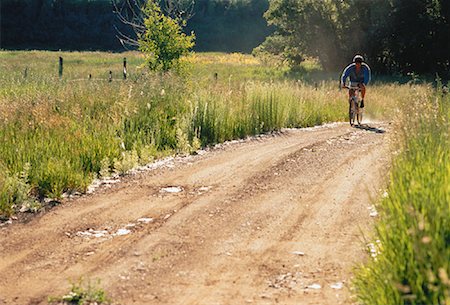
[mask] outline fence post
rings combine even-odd
[[[63,58],[61,57],[59,57],[59,77],[61,80],[63,73]]]
[[[127,69],[126,67],[127,61],[125,56],[123,59],[123,79],[126,80],[127,78]]]
[[[112,82],[112,72],[110,69],[109,74],[109,80],[107,81]]]

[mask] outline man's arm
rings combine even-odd
[[[345,85],[346,81],[350,74],[352,64],[351,66],[351,64],[347,66],[343,71],[343,72],[341,76],[340,83],[340,87],[343,87]]]
[[[369,66],[367,64],[363,63],[364,80],[364,84],[366,85],[370,82],[371,78],[371,70]]]

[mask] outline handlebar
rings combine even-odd
[[[361,91],[361,88],[359,87],[352,87],[345,85],[341,88],[345,88],[350,90],[354,89],[352,90],[357,90]]]

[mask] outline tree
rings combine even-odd
[[[148,67],[153,71],[167,71],[178,66],[180,57],[188,54],[190,49],[194,46],[194,41],[195,37],[193,33],[189,36],[182,32],[182,27],[177,20],[163,14],[158,4],[153,0],[148,0],[143,10],[146,17],[144,20],[145,32],[139,35],[138,40],[139,46],[139,50],[144,53]]]
[[[345,5],[342,1],[334,0],[325,0],[321,1],[309,0],[272,0],[269,9],[266,13],[265,17],[270,25],[274,25],[277,29],[274,36],[279,38],[269,38],[266,42],[266,47],[270,49],[269,43],[283,41],[284,45],[281,51],[279,46],[275,48],[279,50],[284,57],[293,65],[297,65],[307,56],[320,58],[319,59],[325,69],[331,70],[342,64],[345,45],[341,42],[343,25],[338,22],[341,20],[340,15],[344,11]]]
[[[383,33],[378,40],[384,42],[384,49],[385,59],[389,64],[388,69],[406,73],[410,72],[425,73],[440,73],[445,77],[449,77],[450,61],[450,18],[449,9],[450,5],[448,0],[396,0],[392,2],[389,16],[387,22],[387,26],[379,33]]]
[[[146,2],[141,8],[139,0],[125,2],[125,6],[119,7],[115,1],[115,12],[118,16],[119,20],[125,24],[132,27],[138,39],[135,39],[118,31],[118,37],[123,45],[137,46],[140,51],[144,53],[146,62],[150,70],[155,71],[167,71],[180,66],[180,57],[187,55],[194,45],[195,36],[192,32],[190,36],[182,32],[182,27],[186,25],[186,19],[192,14],[193,0],[167,0],[162,3],[165,5],[167,15],[164,14],[157,0],[146,0]]]
[[[120,22],[126,27],[134,32],[134,35],[124,32],[115,26],[117,37],[122,45],[126,48],[130,45],[133,49],[139,46],[138,37],[142,36],[146,31],[144,20],[148,17],[146,7],[149,6],[148,0],[112,0],[113,10]],[[152,1],[158,8],[160,11],[163,6],[165,15],[177,21],[180,26],[186,26],[187,22],[194,14],[194,10],[195,0],[157,0]],[[161,6],[157,6],[159,2]]]
[[[307,56],[318,58],[325,70],[338,70],[357,53],[364,54],[375,71],[406,73],[411,72],[437,74],[444,78],[450,78],[450,0],[323,0],[272,0],[265,16],[269,23],[276,26],[276,32],[264,42],[258,50],[272,52],[281,55],[293,65],[297,65]]]

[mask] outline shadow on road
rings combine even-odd
[[[377,128],[376,127],[372,127],[367,124],[363,124],[359,125],[354,125],[354,127],[360,129],[369,131],[377,133],[382,133],[380,134],[387,132],[383,129]]]

